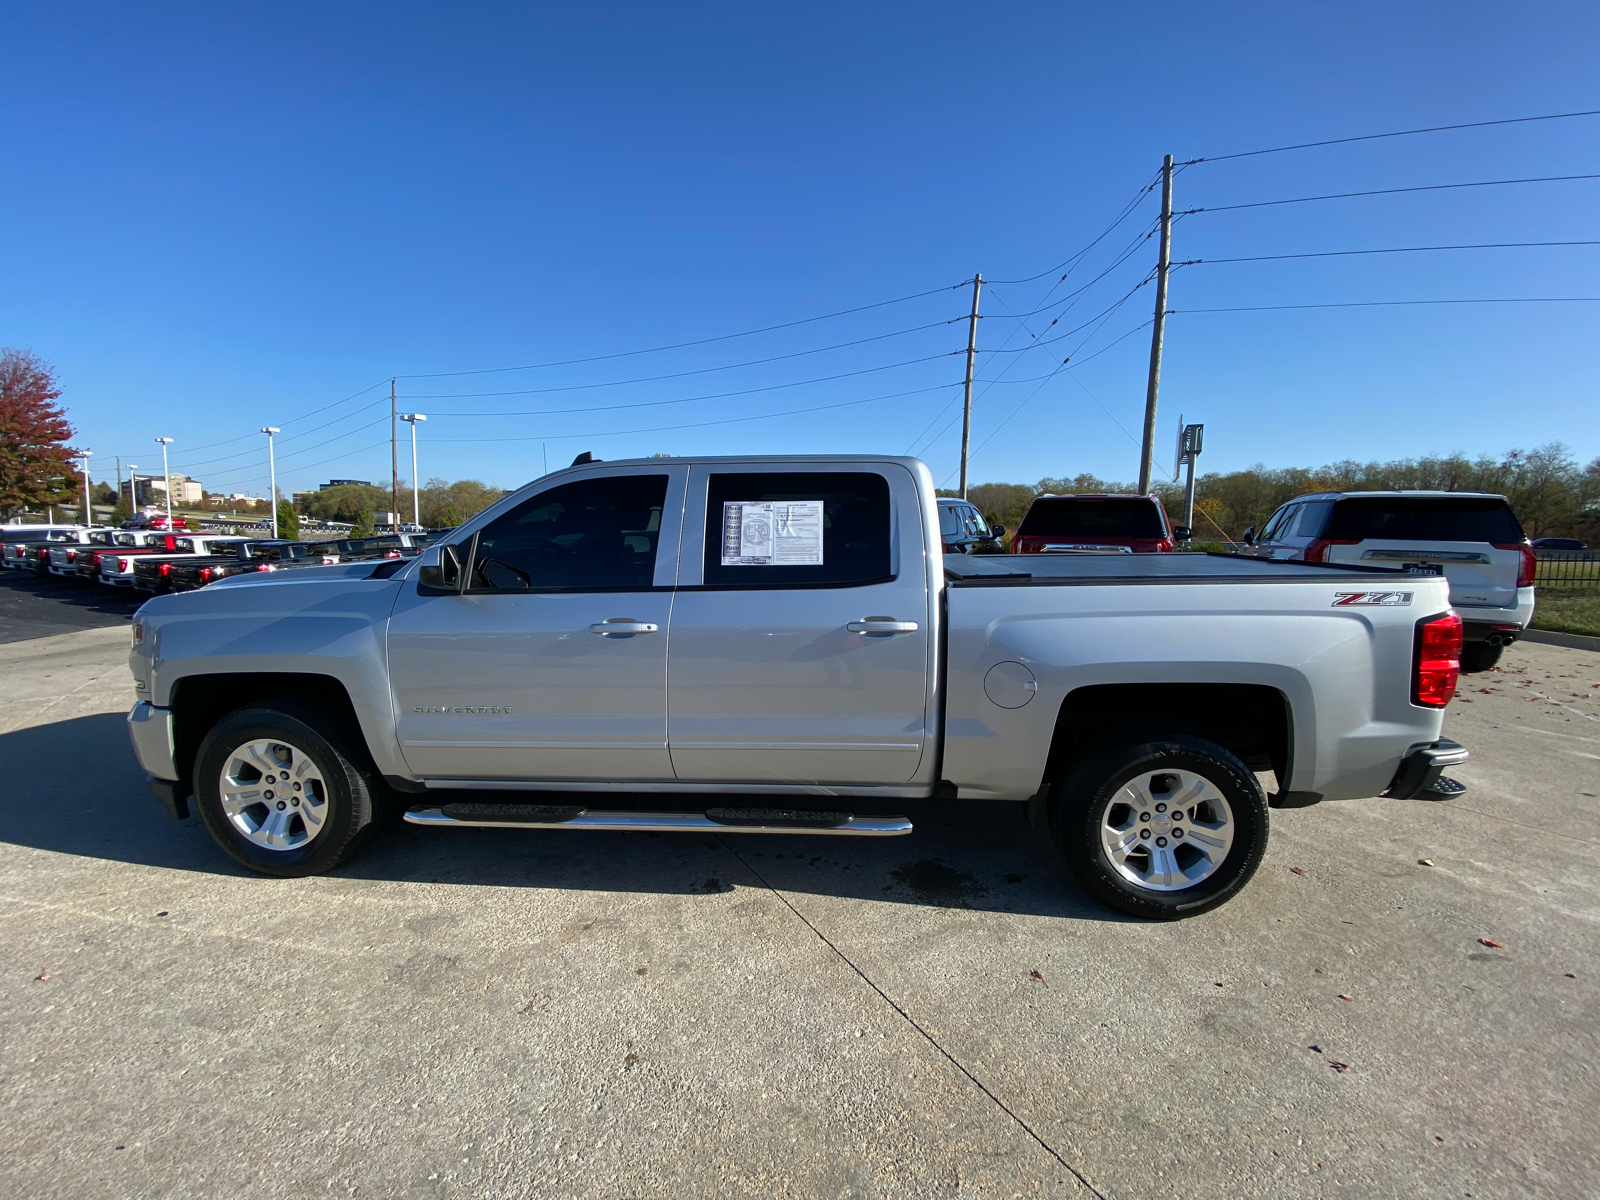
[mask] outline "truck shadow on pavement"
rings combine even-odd
[[[890,903],[1118,922],[1131,921],[1100,906],[1081,889],[1029,826],[1019,803],[907,802],[906,813],[918,826],[913,834],[892,838],[727,834],[723,835],[430,828],[396,824],[333,874],[344,879],[466,887],[533,887],[556,890],[714,896],[741,887]],[[173,823],[149,794],[127,742],[124,715],[107,712],[0,734],[0,763],[6,764],[9,785],[0,799],[0,842],[65,855],[218,876],[251,877],[217,848],[197,817]],[[682,808],[695,808],[695,798],[686,796]]]

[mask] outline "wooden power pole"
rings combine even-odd
[[[1154,458],[1154,445],[1170,259],[1170,243],[1172,211],[1173,156],[1165,155],[1162,170],[1162,195],[1157,283],[1151,348],[1138,490],[1141,495],[1150,495]]]
[[[398,461],[396,380],[391,378],[391,439],[392,461],[392,501],[390,514],[392,531],[398,533],[400,529],[398,497]]]
[[[959,480],[961,498],[966,499],[968,495],[968,474],[971,422],[972,396],[976,348],[976,333],[979,314],[979,300],[982,282],[981,274],[976,274],[973,283],[972,305],[969,323],[969,342],[967,348]]]

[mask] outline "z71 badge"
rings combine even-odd
[[[1361,606],[1408,606],[1412,604],[1413,593],[1408,591],[1364,591],[1360,592],[1337,592],[1331,606],[1338,607]]]

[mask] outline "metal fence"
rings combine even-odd
[[[1566,591],[1591,590],[1600,592],[1600,551],[1536,551],[1537,562],[1534,585],[1541,589],[1560,589]]]

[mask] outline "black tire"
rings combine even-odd
[[[1505,647],[1498,645],[1491,645],[1487,642],[1468,642],[1463,645],[1460,658],[1461,672],[1466,673],[1481,673],[1492,669],[1499,663]]]
[[[1072,872],[1088,891],[1107,905],[1129,915],[1160,920],[1182,919],[1208,911],[1230,899],[1253,875],[1266,853],[1269,817],[1268,803],[1252,771],[1236,756],[1213,742],[1187,734],[1137,736],[1113,743],[1084,757],[1052,791],[1050,825],[1056,846]],[[1144,822],[1121,789],[1143,777],[1150,777],[1151,793],[1159,799],[1162,771],[1183,772],[1203,778],[1226,800],[1231,838],[1219,865],[1205,867],[1194,834],[1211,828],[1202,819],[1219,815],[1213,807],[1200,810],[1201,822],[1194,820],[1192,807],[1174,821],[1147,808]],[[1120,807],[1141,837],[1181,828],[1189,820],[1189,841],[1170,840],[1172,861],[1191,855],[1184,870],[1210,870],[1191,886],[1142,887],[1116,866],[1103,842],[1102,830]],[[1152,855],[1155,838],[1135,844],[1128,860],[1136,865],[1138,854]]]
[[[287,697],[255,702],[222,718],[204,737],[194,766],[194,793],[199,814],[213,839],[234,860],[256,873],[279,877],[301,877],[327,872],[353,856],[369,839],[388,808],[389,794],[359,739],[359,732],[348,729],[349,721],[313,702]],[[319,777],[326,811],[315,834],[293,849],[270,849],[256,843],[231,821],[222,801],[222,774],[234,752],[252,741],[278,738],[308,758]],[[301,821],[297,829],[302,836],[308,827]]]

